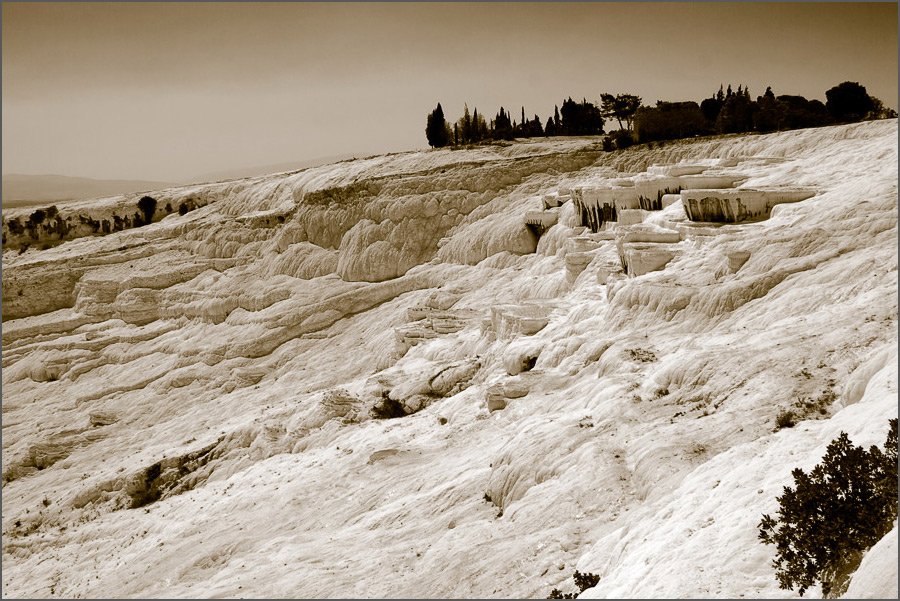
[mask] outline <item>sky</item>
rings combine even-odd
[[[567,96],[597,102],[601,93],[635,93],[651,106],[658,100],[700,100],[713,94],[721,84],[748,85],[754,98],[770,86],[776,94],[796,94],[825,101],[825,91],[843,81],[858,81],[889,107],[898,107],[898,36],[896,3],[101,3],[2,3],[2,173],[55,174],[95,178],[188,181],[207,172],[353,153],[361,155],[427,148],[424,132],[426,116],[440,101],[448,120],[460,117],[464,103],[490,118],[502,107],[546,119]]]

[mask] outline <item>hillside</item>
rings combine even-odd
[[[759,517],[772,512],[795,467],[812,468],[841,430],[859,445],[881,444],[897,408],[897,120],[678,143],[607,153],[591,137],[387,155],[270,176],[158,190],[151,225],[124,224],[140,195],[75,203],[28,226],[29,210],[3,211],[3,519],[2,592],[5,597],[546,597],[553,587],[571,590],[574,569],[602,577],[583,597],[797,597],[779,588],[770,565],[774,551],[756,540]],[[897,592],[896,527],[866,558],[850,588],[856,597]],[[775,431],[776,416],[789,408],[799,416],[796,426]],[[27,231],[28,243],[13,245],[12,220]]]
[[[298,170],[352,159],[361,156],[361,152],[354,154],[344,154],[321,157],[299,161],[293,161],[248,167],[243,167],[206,172],[185,181],[200,182],[211,182],[229,179],[236,179]]]

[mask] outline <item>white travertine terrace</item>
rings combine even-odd
[[[526,212],[523,219],[525,224],[531,226],[537,226],[542,231],[548,229],[557,223],[559,218],[559,212],[552,210],[533,210]]]
[[[650,214],[650,211],[642,209],[635,209],[621,209],[617,211],[617,221],[618,225],[623,226],[634,225],[643,223],[644,219]]]
[[[628,275],[637,276],[662,269],[674,258],[680,249],[673,245],[660,244],[633,243],[624,246],[622,252],[622,259]]]
[[[4,597],[539,597],[556,587],[570,592],[574,569],[601,577],[581,598],[786,597],[772,574],[773,550],[759,543],[756,526],[762,513],[772,514],[794,468],[812,469],[841,430],[862,447],[883,444],[889,418],[897,417],[897,120],[760,135],[691,140],[605,153],[596,138],[534,140],[470,149],[399,153],[269,176],[149,192],[162,205],[191,197],[204,205],[106,235],[89,225],[135,213],[135,195],[73,204],[60,213],[80,226],[62,243],[41,224],[26,251],[11,238],[3,253],[3,592]],[[815,196],[776,206],[764,221],[691,222],[689,181],[735,176],[741,188],[721,187],[722,199],[756,190],[813,190]],[[896,595],[896,528],[868,553],[851,584],[853,597]],[[642,210],[642,223],[584,222],[581,209],[605,197],[611,218],[619,194],[623,210]],[[528,212],[547,210],[559,215],[539,236],[522,221]],[[787,408],[799,412],[796,427],[774,431],[776,415]],[[801,399],[826,399],[825,413],[805,412]],[[31,212],[3,211],[6,223]]]
[[[757,189],[744,188],[724,189],[702,189],[682,190],[681,195],[682,202],[689,218],[694,221],[713,222],[726,222],[733,223],[766,219],[770,216],[773,207],[779,204],[797,202],[813,197],[817,193],[809,188],[787,188]]]
[[[553,306],[538,302],[532,302],[527,304],[517,305],[500,305],[491,307],[490,323],[493,336],[499,340],[509,340],[521,335],[529,336],[536,333],[545,327],[549,322],[548,316]]]
[[[705,165],[693,165],[689,164],[679,165],[664,165],[654,164],[647,167],[647,173],[653,175],[674,177],[699,174],[706,170],[709,167]]]
[[[723,174],[719,175],[711,174],[699,174],[697,175],[686,175],[678,178],[680,186],[686,190],[717,188],[730,188],[735,186],[744,177],[740,175],[733,175]]]

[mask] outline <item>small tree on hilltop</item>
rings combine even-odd
[[[632,130],[632,120],[638,108],[640,108],[642,99],[638,96],[630,94],[619,94],[615,96],[609,93],[601,94],[601,105],[600,109],[602,117],[605,119],[616,118],[620,129]],[[623,127],[623,119],[625,122],[625,127]]]
[[[821,463],[808,474],[799,468],[792,471],[795,488],[786,487],[778,499],[779,507],[776,519],[764,514],[759,525],[759,537],[763,543],[776,545],[776,556],[773,562],[781,589],[799,588],[800,596],[818,581],[822,584],[822,596],[836,596],[845,592],[850,576],[859,565],[863,553],[890,531],[897,516],[898,502],[897,462],[898,458],[897,419],[891,419],[884,451],[873,445],[868,450],[852,445],[846,433],[842,432],[828,447]]]

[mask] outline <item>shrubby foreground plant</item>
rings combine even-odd
[[[898,510],[897,473],[898,450],[897,419],[892,419],[883,451],[873,444],[868,451],[860,446],[854,446],[844,431],[828,445],[823,461],[808,474],[798,468],[792,471],[795,487],[785,487],[782,495],[777,497],[779,508],[775,518],[764,514],[759,525],[759,537],[763,543],[776,545],[776,556],[773,562],[781,589],[798,589],[801,596],[817,582],[821,582],[823,597],[836,597],[846,590],[851,575],[858,567],[864,553],[890,531]]]
[[[576,570],[572,576],[579,591],[578,593],[564,593],[559,589],[554,588],[547,599],[574,599],[582,592],[597,585],[600,579],[598,575],[590,573],[582,573]]]

